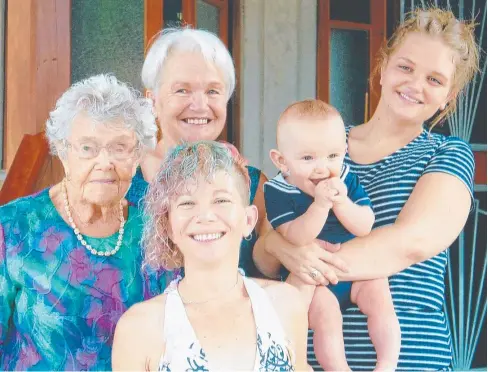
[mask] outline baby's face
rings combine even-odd
[[[346,150],[346,138],[344,125],[342,119],[338,116],[334,116],[327,119],[303,121],[303,119],[296,122],[286,123],[284,129],[280,148],[289,176],[286,178],[289,183],[296,186],[309,195],[315,196],[315,187],[321,181],[333,177],[339,177],[342,167]]]

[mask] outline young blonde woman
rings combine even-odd
[[[121,319],[116,328],[113,353],[113,370],[205,371],[222,370],[287,371],[308,369],[306,361],[307,312],[296,289],[285,283],[254,280],[241,275],[238,270],[240,241],[252,232],[257,220],[257,208],[249,204],[250,180],[242,159],[224,144],[210,141],[201,141],[193,144],[182,145],[170,152],[161,169],[150,186],[145,201],[147,220],[143,239],[146,263],[158,268],[185,267],[185,277],[181,281],[172,283],[164,294],[132,307]]]
[[[448,369],[452,358],[451,337],[444,311],[444,278],[447,261],[447,249],[463,229],[471,207],[473,188],[474,159],[469,145],[458,138],[430,133],[429,126],[436,125],[454,111],[457,97],[476,72],[478,64],[478,52],[472,23],[457,20],[451,12],[438,9],[416,10],[401,24],[383,50],[379,64],[381,91],[380,101],[372,118],[362,125],[347,128],[348,151],[345,161],[356,174],[371,199],[376,217],[373,232],[365,237],[359,237],[342,244],[337,253],[331,253],[316,245],[293,247],[272,231],[266,236],[264,245],[259,244],[255,247],[254,256],[261,269],[271,276],[279,270],[275,257],[293,273],[309,283],[342,280],[364,280],[389,277],[390,288],[402,333],[402,341],[398,370],[411,370]],[[344,337],[348,364],[354,370],[366,370],[375,368],[376,356],[368,334],[365,316],[355,306],[344,313]],[[348,271],[334,270],[338,259],[346,263]],[[314,275],[317,271],[321,273],[317,279]]]

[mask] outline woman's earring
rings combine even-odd
[[[243,238],[245,239],[243,240],[250,241],[251,241],[253,236],[252,237],[252,233],[251,233]]]

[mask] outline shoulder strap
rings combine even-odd
[[[253,311],[257,330],[263,332],[271,333],[276,340],[285,340],[285,334],[281,322],[267,293],[262,287],[253,280],[243,276],[245,286],[251,301]]]
[[[187,352],[186,347],[196,341],[197,341],[196,336],[187,316],[183,303],[177,289],[177,284],[172,282],[173,287],[166,291],[167,295],[165,307],[164,324],[163,337],[166,345],[164,354],[161,356],[160,365],[171,363],[174,358],[178,359],[183,357],[181,354]]]

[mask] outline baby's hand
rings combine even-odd
[[[341,247],[341,244],[339,243],[332,243],[318,239],[315,239],[315,243],[319,245],[322,248],[329,252],[334,253],[339,251]]]
[[[334,177],[327,180],[326,179],[328,189],[329,189],[331,194],[330,199],[333,203],[334,205],[338,205],[343,203],[348,199],[347,192],[347,188],[343,181],[338,177]]]
[[[333,200],[331,199],[333,195],[334,191],[330,189],[327,183],[327,180],[322,180],[324,181],[319,182],[315,188],[315,203],[324,208],[328,208],[329,209],[333,207]]]

